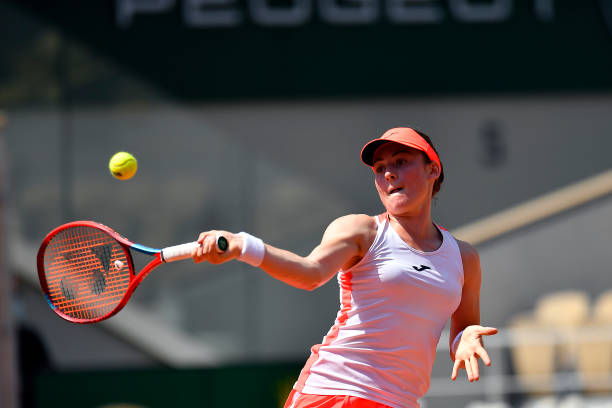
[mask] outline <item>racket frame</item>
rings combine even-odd
[[[54,229],[46,236],[41,245],[37,254],[37,264],[38,274],[42,290],[46,300],[54,312],[64,319],[76,323],[85,324],[98,322],[110,318],[119,312],[127,303],[135,289],[152,270],[164,262],[161,255],[162,249],[157,249],[134,243],[119,234],[105,225],[91,221],[74,221],[61,225]],[[44,256],[45,250],[51,239],[62,231],[76,227],[88,227],[97,229],[107,234],[119,244],[125,251],[129,269],[129,284],[123,297],[116,307],[105,315],[90,319],[78,318],[64,314],[52,302],[50,296],[44,269]],[[153,257],[154,258],[137,273],[135,272],[131,249]]]

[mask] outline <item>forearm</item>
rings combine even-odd
[[[288,251],[269,245],[265,245],[265,254],[261,263],[257,266],[276,279],[298,288],[306,290],[313,290],[323,285],[338,273],[340,269],[347,265],[347,261],[361,256],[361,248],[365,246],[362,242],[364,236],[368,236],[376,232],[374,222],[371,217],[359,215],[352,215],[339,218],[331,223],[326,230],[321,242],[309,255],[304,257]],[[367,247],[372,244],[368,240]]]
[[[297,288],[307,290],[313,290],[325,283],[329,274],[324,272],[321,264],[306,257],[300,256],[292,252],[274,247],[266,244],[266,251],[263,261],[259,267],[261,269],[274,278]]]
[[[193,251],[192,256],[195,262],[207,261],[214,264],[218,264],[235,259],[245,262],[261,269],[276,279],[298,288],[306,290],[312,290],[322,285],[332,278],[348,261],[360,256],[360,248],[371,244],[362,244],[363,237],[371,235],[375,231],[371,217],[358,215],[342,217],[332,222],[326,230],[320,244],[306,257],[266,244],[260,239],[249,234],[243,233],[235,234],[230,232],[213,230],[201,233],[197,242],[201,245]],[[224,236],[228,241],[228,248],[224,251],[219,251],[216,247],[216,240],[219,235]]]
[[[458,241],[461,252],[464,274],[464,281],[460,304],[453,314],[451,319],[450,332],[450,339],[449,337],[451,359],[455,361],[455,353],[461,339],[461,335],[467,327],[480,325],[480,300],[481,270],[479,257],[475,249],[465,242]]]

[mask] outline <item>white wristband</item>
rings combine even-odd
[[[451,350],[453,355],[456,353],[458,345],[462,335],[463,331],[463,330],[456,335],[451,345]]]
[[[237,259],[241,261],[249,264],[253,266],[258,267],[262,263],[265,253],[265,246],[262,240],[249,234],[245,232],[240,232],[238,235],[242,237],[243,241],[242,251],[240,256]]]

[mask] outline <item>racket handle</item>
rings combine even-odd
[[[198,242],[192,242],[169,247],[167,247],[161,250],[161,258],[163,262],[172,262],[186,259],[191,258],[191,255],[195,249],[196,249],[200,246]],[[218,236],[216,244],[217,248],[217,251],[221,253],[226,251],[228,247],[228,242],[226,238],[222,236]]]
[[[167,247],[161,250],[161,255],[162,261],[167,262],[172,262],[190,258],[193,251],[200,245],[196,242],[192,242],[169,247]]]

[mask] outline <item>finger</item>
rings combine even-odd
[[[207,235],[204,240],[202,245],[203,249],[203,254],[209,255],[212,251],[212,246],[214,241],[214,237],[210,235]]]
[[[479,334],[484,335],[493,335],[498,333],[498,329],[493,327],[481,327],[475,331]]]
[[[477,355],[481,358],[486,365],[489,366],[491,365],[491,360],[486,350],[482,347],[478,347],[476,350]]]
[[[199,244],[203,244],[202,243],[207,235],[207,233],[205,232],[201,232],[203,233],[200,233],[198,238],[197,241]]]
[[[479,377],[479,369],[477,359],[475,356],[471,356],[470,358],[470,362],[472,374],[472,377],[474,381],[478,381]]]
[[[199,242],[198,240],[199,245],[197,249],[199,257],[203,255],[203,247],[204,241],[207,235],[206,233],[203,233],[202,239]]]
[[[473,380],[472,368],[470,363],[468,359],[467,359],[465,360],[464,361],[464,365],[466,370],[467,376],[469,381],[472,382]]]
[[[201,246],[198,246],[194,251],[192,255],[192,257],[195,263],[199,263],[202,262]]]
[[[456,359],[454,363],[452,372],[451,376],[451,380],[456,380],[460,368],[461,362],[459,359]]]
[[[209,251],[208,256],[211,257],[217,257],[219,253],[217,245],[217,237],[216,233],[207,237],[207,241],[209,244]]]

